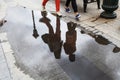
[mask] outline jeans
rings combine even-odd
[[[73,10],[75,11],[73,12],[78,12],[76,1],[77,0],[67,0],[65,6],[68,7],[70,3],[71,2]]]

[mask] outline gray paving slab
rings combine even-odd
[[[8,67],[7,62],[5,56],[3,52],[3,49],[0,42],[0,80],[7,80],[7,79],[11,80],[11,78]]]

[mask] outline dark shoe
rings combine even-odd
[[[68,8],[65,8],[65,10],[68,14],[69,13],[72,11]]]
[[[79,14],[78,14],[74,17],[77,19],[78,19],[82,16]]]

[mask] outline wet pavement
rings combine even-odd
[[[77,28],[77,24],[72,22],[67,23],[61,20],[60,18],[53,15],[48,12],[46,13],[47,12],[34,11],[34,17],[35,23],[33,23],[32,11],[28,9],[21,7],[12,8],[12,10],[9,10],[9,14],[7,16],[7,22],[2,28],[1,26],[2,31],[6,31],[8,36],[7,36],[14,52],[14,54],[16,61],[16,66],[22,70],[20,71],[24,71],[24,73],[29,75],[36,80],[72,80],[113,80],[110,76],[106,75],[103,71],[96,67],[89,59],[84,56],[89,55],[90,55],[98,59],[102,58],[99,56],[96,56],[96,54],[107,54],[112,53],[113,46],[109,44],[109,42],[105,40],[101,40],[101,37],[97,37],[98,38],[94,39],[95,37],[86,34],[82,34],[80,29]],[[103,43],[99,42],[103,41]],[[103,58],[107,58],[104,56]]]

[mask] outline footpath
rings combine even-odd
[[[119,27],[120,23],[120,8],[119,8],[115,11],[117,14],[117,18],[115,19],[108,19],[100,18],[99,16],[102,11],[103,11],[102,9],[98,10],[97,8],[97,4],[95,3],[88,4],[87,13],[84,13],[83,11],[83,7],[82,5],[83,3],[78,2],[79,10],[80,14],[81,12],[81,17],[80,21],[76,21],[74,18],[74,16],[73,12],[68,14],[69,13],[65,13],[64,9],[64,5],[65,1],[61,1],[61,13],[64,14],[65,17],[61,18],[62,19],[66,22],[72,21],[78,23],[78,28],[82,29],[87,32],[94,35],[100,35],[105,38],[109,41],[114,45],[118,47],[120,47],[120,25]],[[0,80],[34,80],[27,75],[23,74],[23,72],[19,72],[21,71],[19,69],[15,67],[15,59],[13,55],[12,54],[13,52],[7,38],[7,34],[4,32],[0,32],[0,65],[3,65],[1,66],[0,67]],[[31,2],[27,0],[22,0],[18,1],[15,1],[19,3],[15,4],[13,3],[14,6],[19,5],[27,7],[31,9],[40,10],[41,10],[41,6],[40,8],[39,5],[41,1],[37,0],[36,1],[34,5],[33,0],[31,0]],[[118,60],[120,55],[118,54],[114,54],[116,55],[112,55],[114,62],[110,62],[113,64],[109,65],[113,67],[111,68],[116,71],[118,70],[117,67],[119,67]],[[54,1],[50,1],[47,6],[47,10],[54,13],[55,9]],[[102,63],[96,62],[98,63],[93,63],[102,70],[107,70],[107,66]],[[111,73],[107,71],[104,72],[109,74],[107,75],[114,76],[115,80],[119,80],[120,77],[118,72],[118,75],[115,75],[114,72],[111,71]],[[90,59],[93,60],[95,59]],[[96,8],[95,6],[96,4]],[[27,2],[24,2],[25,1]]]

